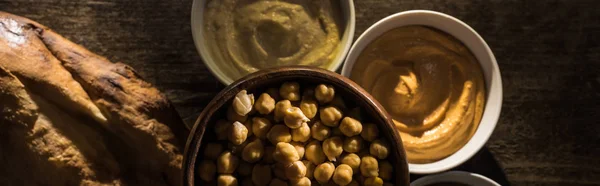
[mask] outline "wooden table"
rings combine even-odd
[[[431,9],[452,15],[471,25],[486,40],[494,52],[502,72],[504,93],[504,103],[498,127],[482,152],[457,169],[481,173],[504,185],[600,185],[600,1],[590,0],[485,0],[355,0],[357,21],[355,38],[376,21],[388,15],[401,11],[413,9]],[[112,0],[91,0],[71,1],[41,0],[37,2],[22,0],[0,0],[0,10],[28,17],[50,27],[72,40],[114,61],[121,61],[132,66],[149,81],[168,95],[188,124],[192,124],[196,116],[218,91],[224,88],[211,74],[203,64],[192,41],[190,26],[191,1],[169,0],[140,0],[134,1]]]

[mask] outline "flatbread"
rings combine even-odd
[[[3,107],[0,111],[0,168],[0,185],[181,185],[182,151],[188,132],[179,116],[165,96],[150,84],[146,82],[129,66],[119,63],[113,63],[62,37],[43,25],[22,17],[0,12],[0,101]]]

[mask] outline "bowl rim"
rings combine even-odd
[[[204,109],[198,117],[187,139],[183,159],[183,184],[189,186],[193,185],[195,178],[195,168],[197,157],[201,156],[200,151],[203,136],[206,129],[206,124],[212,119],[208,117],[213,115],[232,98],[239,90],[256,87],[256,79],[260,80],[280,78],[286,78],[295,77],[300,75],[304,76],[309,80],[323,80],[330,84],[349,92],[349,94],[354,94],[360,96],[363,100],[378,116],[374,117],[373,122],[380,122],[388,128],[394,131],[393,122],[390,116],[383,108],[381,104],[363,89],[355,83],[342,75],[321,68],[305,66],[288,66],[284,67],[279,67],[263,69],[245,76],[226,87],[214,97]],[[395,165],[395,170],[404,172],[406,174],[395,174],[396,181],[404,182],[404,185],[410,185],[410,181],[407,161],[405,152],[402,144],[400,135],[396,132],[388,132],[396,142],[390,144],[395,151],[391,151],[397,156],[397,161]]]
[[[214,61],[211,54],[206,46],[204,42],[204,31],[203,27],[204,19],[204,8],[208,0],[194,0],[191,9],[191,29],[193,41],[197,51],[201,58],[203,63],[208,67],[208,69],[222,84],[227,85],[233,83],[236,79],[233,78],[226,75],[220,71],[218,66]],[[355,31],[355,8],[353,0],[347,0],[343,1],[340,1],[341,5],[342,13],[344,17],[343,19],[346,23],[340,44],[343,45],[338,52],[332,63],[325,69],[332,71],[336,71],[342,64],[345,60],[347,55],[349,52],[353,42]]]
[[[502,82],[499,68],[495,56],[483,38],[473,29],[465,23],[456,18],[443,13],[427,10],[411,10],[394,14],[386,17],[380,20],[371,26],[363,33],[359,37],[352,47],[346,59],[342,72],[344,76],[349,77],[353,66],[363,49],[373,40],[382,34],[392,29],[404,26],[413,25],[420,25],[432,27],[448,33],[458,39],[468,47],[478,60],[484,74],[486,90],[486,99],[483,115],[477,130],[468,142],[456,152],[445,158],[434,162],[421,164],[409,163],[409,172],[417,174],[427,174],[445,171],[455,167],[465,162],[477,153],[485,144],[493,132],[497,124],[500,114],[502,103]]]
[[[487,186],[499,186],[501,185],[491,179],[479,174],[469,172],[461,171],[451,171],[443,173],[425,176],[415,180],[411,184],[411,186],[426,186],[430,184],[436,183],[447,182],[456,182],[470,185]],[[482,185],[487,184],[489,185]]]

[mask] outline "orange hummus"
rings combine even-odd
[[[478,62],[468,48],[455,38],[445,33],[428,27],[418,26],[407,26],[394,29],[385,33],[367,46],[359,56],[351,72],[351,79],[359,84],[368,91],[383,105],[393,118],[402,138],[409,163],[427,163],[442,159],[454,153],[467,143],[477,129],[482,116],[485,93],[483,74]]]

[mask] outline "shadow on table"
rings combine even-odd
[[[476,173],[482,175],[491,179],[503,186],[507,186],[510,185],[502,169],[490,151],[485,147],[484,147],[470,159],[456,168],[451,169],[451,171],[456,171],[454,170]],[[410,174],[411,182],[417,179],[427,175],[422,175]]]

